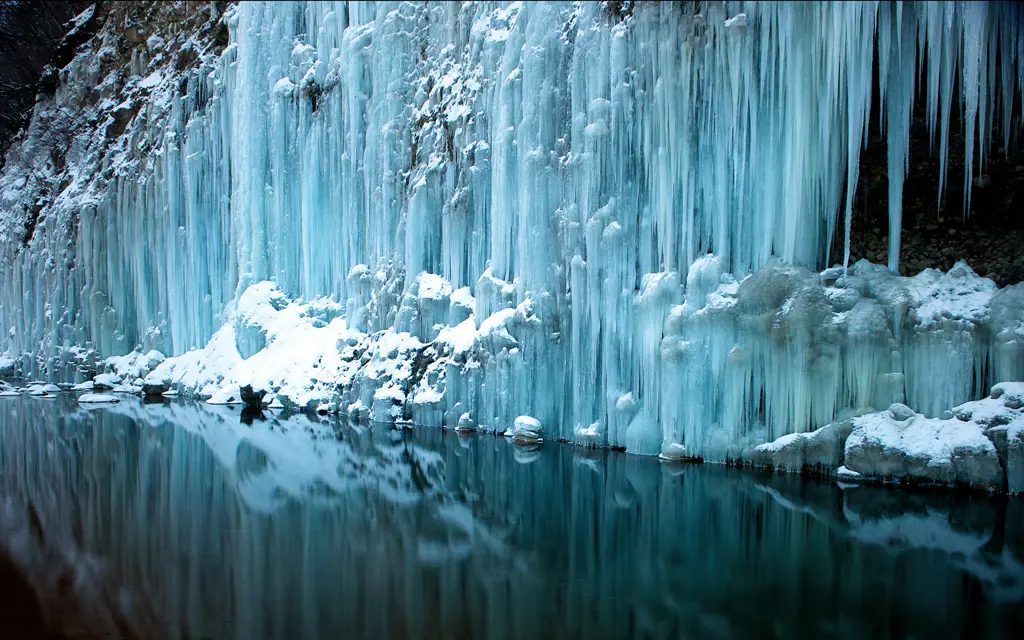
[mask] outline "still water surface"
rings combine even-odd
[[[0,397],[0,588],[30,604],[0,606],[0,625],[23,636],[178,638],[876,638],[1010,638],[1024,634],[1024,500],[854,487],[705,466],[668,467],[652,459],[553,444],[529,452],[493,435],[462,436],[432,428],[410,431],[356,426],[307,418],[242,415],[242,410],[185,403],[144,404],[128,397],[119,405],[84,410],[69,393],[53,399]]]

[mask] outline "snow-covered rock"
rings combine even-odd
[[[521,415],[516,418],[512,428],[508,429],[505,434],[518,444],[533,444],[543,442],[543,428],[539,420],[531,416],[525,415]]]
[[[87,393],[80,396],[79,395],[78,402],[82,404],[117,403],[121,401],[115,395]]]
[[[138,349],[126,355],[109,358],[103,362],[107,372],[116,376],[121,380],[131,380],[139,378],[144,378],[167,358],[160,351],[152,350],[145,353]]]
[[[886,479],[903,479],[923,482],[949,484],[956,483],[996,490],[1003,488],[1004,476],[995,447],[977,423],[931,418],[918,414],[902,420],[895,419],[889,410],[853,418],[853,430],[845,442],[844,465],[847,469],[868,477]]]
[[[121,377],[113,373],[103,373],[94,377],[93,381],[93,389],[98,391],[105,390],[111,390],[120,385],[121,381]]]
[[[15,360],[5,355],[0,355],[0,376],[13,376],[16,371],[16,364]]]
[[[1011,493],[1024,493],[1024,382],[1003,382],[993,386],[989,397],[978,401],[968,402],[953,408],[951,412],[954,419],[962,424],[975,425],[982,430],[995,447],[1001,464],[1005,471],[1007,491]]]
[[[916,415],[912,409],[904,404],[900,403],[893,403],[888,407],[888,411],[892,419],[896,421],[904,421],[908,420]]]
[[[148,377],[142,381],[141,390],[146,396],[157,396],[162,395],[170,390],[171,386],[170,381],[165,379],[155,379]]]
[[[44,383],[40,384],[31,384],[23,390],[33,396],[41,396],[51,394],[58,393],[62,390],[57,385],[48,383]]]
[[[661,452],[659,454],[659,459],[668,462],[680,462],[690,459],[684,446],[679,443],[667,443],[662,446]]]
[[[852,470],[844,466],[840,466],[836,471],[837,478],[843,481],[852,482],[860,481],[864,476],[860,473]]]
[[[829,472],[841,467],[844,457],[844,447],[853,427],[853,417],[845,420],[834,422],[811,432],[790,434],[781,437],[772,442],[759,445],[754,450],[750,460],[756,465],[770,465],[778,470],[793,472],[808,470],[820,472]]]
[[[251,384],[241,385],[239,389],[240,398],[243,403],[249,406],[258,407],[262,406],[263,400],[267,393],[265,389],[261,389],[257,390],[253,388]]]
[[[456,426],[456,431],[463,432],[476,431],[476,425],[469,413],[462,413],[460,416]]]

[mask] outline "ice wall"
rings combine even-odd
[[[408,333],[421,346],[374,355],[419,356],[441,330],[469,319],[487,355],[434,372],[447,386],[434,416],[470,414],[496,429],[519,413],[535,414],[564,437],[648,452],[685,439],[694,455],[705,455],[712,427],[725,430],[710,450],[718,457],[746,434],[774,435],[819,425],[845,407],[868,403],[878,384],[926,409],[954,405],[1003,376],[1023,376],[1014,314],[995,325],[987,301],[980,315],[920,331],[913,348],[903,348],[905,305],[882,293],[856,296],[885,301],[867,311],[824,302],[825,289],[799,285],[825,264],[832,241],[849,233],[859,154],[869,126],[882,126],[889,142],[890,270],[898,267],[901,194],[913,102],[923,99],[944,174],[956,116],[968,146],[965,190],[996,139],[1009,149],[1021,124],[1012,106],[1024,89],[1024,41],[1018,33],[1022,9],[1011,3],[700,3],[642,3],[619,9],[604,3],[246,3],[229,11],[230,44],[218,60],[183,72],[133,61],[129,85],[152,88],[126,132],[140,161],[127,170],[110,153],[102,159],[110,179],[87,200],[71,197],[95,184],[88,173],[45,209],[29,241],[6,232],[0,314],[8,352],[54,371],[73,345],[92,345],[102,355],[127,352],[137,344],[176,355],[206,344],[250,284],[271,279],[288,299],[331,296],[345,308],[346,324],[373,345],[392,345],[377,332]],[[776,261],[796,269],[775,294],[748,287],[750,306],[713,325],[705,298]],[[81,56],[63,73],[68,90],[101,82]],[[821,336],[835,319],[864,312],[851,337]],[[356,396],[371,413],[383,381],[364,375]],[[450,290],[428,298],[419,292],[422,272],[440,277]],[[802,290],[811,298],[794,307],[778,307]],[[933,381],[938,362],[951,363],[955,372]],[[463,287],[472,312],[450,300]],[[9,199],[22,195],[8,170]],[[690,268],[711,251],[716,264]],[[774,332],[779,350],[757,341]],[[438,345],[432,358],[457,357]],[[871,120],[875,93],[882,108]],[[767,325],[748,326],[758,313]]]

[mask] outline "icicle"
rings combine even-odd
[[[137,97],[144,112],[122,142],[138,163],[101,186],[86,176],[40,215],[31,238],[24,238],[25,200],[11,168],[3,175],[0,301],[1,350],[51,366],[74,344],[92,343],[103,356],[143,346],[178,354],[207,344],[252,283],[271,279],[288,300],[333,297],[363,347],[415,340],[420,353],[456,321],[474,345],[424,378],[434,395],[414,411],[425,420],[468,417],[480,427],[503,428],[523,412],[540,419],[549,435],[654,452],[661,447],[716,459],[742,456],[745,446],[831,420],[837,412],[903,394],[922,403],[930,393],[960,397],[972,387],[966,376],[1016,370],[1010,345],[978,374],[966,354],[984,350],[963,323],[932,343],[902,302],[928,283],[898,278],[903,191],[915,87],[919,82],[932,143],[938,149],[940,206],[948,172],[953,99],[962,100],[967,145],[964,205],[969,208],[970,184],[999,135],[1008,150],[1019,129],[1011,107],[1024,91],[1019,7],[996,3],[705,3],[697,16],[678,3],[639,3],[628,17],[610,13],[602,3],[250,3],[230,9],[230,46],[196,73],[154,72],[141,52],[127,66],[154,99]],[[875,90],[889,173],[888,271],[850,263],[853,212]],[[408,390],[367,377],[341,384],[355,410],[388,416]],[[75,87],[96,85],[87,51],[66,68],[54,105],[74,105]],[[944,344],[961,354],[947,379],[924,381]],[[840,272],[819,274],[843,229],[843,271],[849,286],[833,286]],[[103,175],[106,151],[75,148],[71,163]],[[265,337],[239,330],[233,348],[255,352]],[[423,297],[423,283],[442,283],[443,296]],[[956,281],[967,290],[979,280],[963,270]],[[429,357],[455,357],[438,342]],[[876,46],[880,84],[872,86]]]

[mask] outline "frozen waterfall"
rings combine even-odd
[[[953,128],[961,126],[967,146],[964,197],[995,143],[1010,148],[1020,132],[1019,102],[1024,95],[1024,11],[1015,3],[737,2],[643,3],[622,11],[605,3],[449,3],[243,2],[228,11],[230,43],[219,56],[180,70],[171,51],[189,36],[148,43],[126,71],[135,102],[109,97],[92,109],[135,109],[110,146],[76,140],[67,156],[68,184],[40,206],[31,234],[21,234],[33,183],[9,161],[1,182],[0,346],[26,370],[64,376],[90,348],[103,357],[153,349],[176,356],[150,373],[231,402],[245,385],[281,402],[379,419],[453,425],[465,416],[484,428],[505,430],[520,413],[538,417],[551,437],[653,453],[675,444],[696,458],[742,457],[745,447],[828,423],[846,410],[904,400],[929,416],[985,392],[994,381],[1024,378],[1024,284],[999,290],[966,267],[899,277],[902,187],[913,104],[923,99],[944,182]],[[824,270],[833,241],[848,243],[859,158],[870,126],[884,128],[888,146],[890,244],[886,268],[862,262]],[[69,64],[55,97],[36,111],[81,104],[93,86],[102,85],[103,40]],[[40,141],[30,132],[15,153],[30,159]],[[301,368],[283,364],[288,357],[309,359]]]

